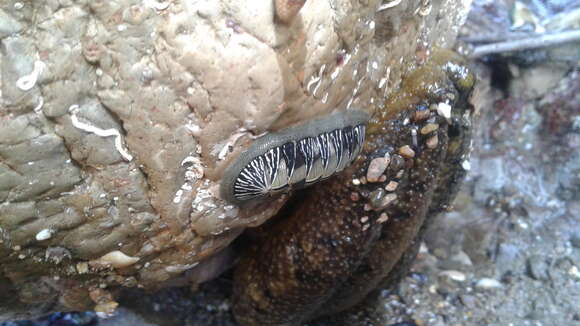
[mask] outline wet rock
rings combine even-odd
[[[23,127],[0,131],[0,204],[0,217],[11,216],[1,226],[0,241],[14,240],[16,254],[28,255],[27,261],[2,260],[3,270],[32,272],[24,278],[10,277],[17,284],[51,276],[54,270],[45,267],[45,261],[64,264],[82,274],[82,283],[75,283],[76,276],[61,276],[63,282],[54,287],[58,298],[67,289],[85,289],[89,283],[116,290],[118,279],[130,274],[140,279],[140,286],[155,289],[229,244],[251,220],[262,222],[274,213],[244,212],[245,219],[223,218],[224,205],[207,190],[214,187],[226,162],[216,155],[225,141],[242,129],[256,134],[294,124],[334,110],[342,110],[351,96],[354,105],[365,107],[374,100],[374,87],[389,70],[387,89],[396,89],[402,70],[389,63],[412,57],[419,39],[422,45],[451,46],[468,3],[456,1],[444,5],[446,19],[434,22],[440,3],[429,5],[430,15],[415,19],[414,3],[376,14],[377,2],[331,7],[328,2],[309,2],[310,10],[302,11],[294,29],[280,29],[272,21],[271,3],[247,3],[242,1],[202,2],[180,7],[165,1],[109,1],[77,2],[63,1],[3,3],[0,18],[2,93],[1,115],[6,121],[27,120]],[[121,248],[127,256],[144,259],[122,271],[93,271],[86,262]],[[198,154],[205,159],[206,177],[195,182],[183,177],[190,171],[181,162]],[[34,70],[40,60],[47,67],[29,87],[17,87],[16,82]],[[73,104],[80,106],[79,119],[95,128],[79,128],[71,121]],[[116,129],[122,137],[97,137],[95,130]],[[384,34],[375,47],[375,30],[397,32],[397,38]],[[120,158],[118,149],[125,145],[135,160]],[[15,130],[24,139],[5,143],[11,131]],[[49,309],[73,309],[66,301]],[[244,150],[244,141],[230,146],[239,152]],[[388,51],[384,50],[392,40],[397,45]],[[406,163],[397,154],[399,169]],[[93,309],[93,304],[83,304],[85,309]],[[198,205],[200,197],[207,206]],[[111,305],[100,307],[109,312]],[[400,13],[408,11],[408,20]],[[2,309],[0,319],[7,318]]]
[[[435,117],[448,128],[440,128],[440,132],[453,151],[443,147],[437,151],[424,150],[424,144],[417,144],[416,149],[411,149],[409,143],[413,143],[418,126],[409,125],[408,115],[414,111],[401,111],[394,120],[377,120],[378,125],[370,125],[369,130],[378,130],[380,134],[370,131],[367,135],[370,140],[363,150],[363,155],[383,155],[383,149],[395,148],[412,150],[414,153],[399,151],[409,159],[406,163],[397,192],[384,195],[379,208],[393,207],[387,211],[397,214],[392,223],[385,224],[377,241],[372,244],[373,233],[368,231],[367,222],[375,220],[380,212],[368,212],[367,203],[352,204],[339,198],[343,194],[349,197],[356,188],[352,183],[353,174],[347,175],[335,185],[313,188],[302,207],[295,207],[296,214],[274,226],[285,230],[283,237],[277,233],[269,234],[264,242],[257,243],[252,256],[244,256],[236,268],[234,291],[234,313],[240,324],[249,325],[299,324],[308,317],[326,295],[321,295],[324,290],[335,295],[329,301],[320,305],[322,309],[314,314],[326,315],[352,305],[360,295],[366,295],[374,283],[393,282],[390,275],[384,276],[383,271],[396,271],[395,278],[399,279],[403,272],[391,265],[394,257],[399,257],[397,264],[413,260],[421,238],[409,238],[408,230],[420,230],[418,223],[427,224],[431,217],[422,218],[424,212],[439,212],[439,207],[448,205],[452,197],[455,181],[463,176],[457,163],[463,158],[469,145],[469,126],[462,123],[448,124],[439,117]],[[455,293],[459,287],[454,283],[465,281],[467,276],[457,270],[443,273],[441,282],[450,281],[444,292]],[[275,281],[285,288],[275,293],[267,291],[273,275],[269,273],[268,266],[277,266],[281,270],[295,271]],[[353,261],[361,260],[365,244],[373,245],[368,254],[356,265],[354,272],[349,272],[348,280],[336,290],[336,286]],[[303,253],[311,252],[314,247],[322,253],[308,263],[296,258]],[[410,240],[413,247],[405,247],[406,252],[399,254],[391,254],[395,244],[399,246]],[[379,187],[377,193],[384,192],[384,184],[375,185],[368,183],[363,191],[374,191],[373,187]],[[443,182],[433,187],[433,192],[449,193],[448,196],[429,196],[432,182]],[[432,162],[444,162],[444,168],[440,173],[431,169]],[[470,111],[458,105],[456,116],[469,116]],[[311,279],[309,275],[323,275],[324,284]],[[368,173],[360,167],[354,175],[364,185],[360,173]],[[379,119],[393,119],[381,111]],[[358,226],[348,229],[351,221],[356,221]],[[400,140],[392,141],[392,136],[401,136]],[[392,229],[391,225],[401,226],[400,230]],[[356,217],[344,212],[358,212]],[[456,133],[452,132],[453,127],[462,130]],[[340,247],[340,242],[345,243],[345,250]],[[320,283],[313,289],[312,282]],[[337,260],[336,269],[331,262]],[[294,244],[302,244],[294,250]],[[299,293],[298,302],[294,293]],[[387,101],[385,107],[392,107]],[[424,202],[431,197],[432,202]],[[314,218],[321,212],[320,218]]]

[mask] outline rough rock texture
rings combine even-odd
[[[449,207],[465,174],[461,163],[468,158],[471,139],[472,108],[467,102],[474,84],[474,77],[458,58],[447,51],[440,50],[433,54],[431,60],[404,78],[401,90],[389,97],[384,106],[388,111],[379,111],[368,125],[367,140],[358,160],[335,178],[321,183],[297,195],[298,199],[286,207],[278,220],[261,228],[263,233],[243,256],[235,269],[233,293],[233,312],[241,325],[300,325],[313,317],[335,314],[354,306],[377,287],[392,286],[405,273],[415,256],[425,228],[437,214]],[[377,157],[390,157],[393,161],[377,181],[364,180],[371,163]],[[437,107],[444,105],[452,107],[452,116],[446,117],[438,113]],[[416,132],[435,122],[439,126],[430,133],[419,136]],[[389,193],[385,191],[386,184],[394,181],[400,184],[397,189]],[[396,153],[405,147],[414,153],[413,157],[403,157]]]
[[[405,1],[392,8],[379,10],[379,1],[309,1],[290,24],[275,24],[273,2],[221,1],[62,1],[22,2],[7,0],[0,2],[0,293],[0,320],[20,318],[49,311],[94,308],[107,313],[115,308],[114,291],[121,286],[155,288],[171,285],[188,270],[196,283],[218,274],[230,260],[225,249],[246,227],[258,225],[276,213],[283,201],[252,209],[239,209],[218,198],[217,188],[224,168],[250,143],[252,137],[338,110],[354,107],[365,108],[397,87],[401,73],[428,57],[430,46],[450,46],[470,1]]]

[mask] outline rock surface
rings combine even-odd
[[[125,286],[152,289],[183,283],[188,276],[196,284],[218,275],[231,261],[225,248],[247,227],[261,224],[277,211],[282,201],[256,209],[238,209],[218,198],[217,189],[224,168],[249,145],[252,137],[335,111],[355,107],[364,108],[397,88],[402,73],[425,60],[432,46],[450,47],[470,3],[456,0],[437,2],[406,1],[386,10],[379,1],[307,2],[291,24],[275,24],[273,2],[219,1],[63,1],[23,2],[8,0],[0,4],[0,287],[0,320],[24,318],[52,311],[95,309],[103,313],[114,311],[116,290]]]

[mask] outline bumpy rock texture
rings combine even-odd
[[[259,225],[277,212],[283,201],[252,209],[239,209],[218,198],[217,188],[224,168],[251,142],[251,137],[349,107],[369,108],[398,86],[402,72],[424,61],[433,45],[447,47],[455,39],[456,27],[464,17],[468,3],[450,0],[434,3],[407,0],[394,7],[380,10],[379,1],[308,1],[290,24],[276,24],[272,2],[222,1],[63,1],[21,2],[9,0],[0,3],[0,294],[0,320],[20,318],[53,310],[90,309],[107,312],[115,309],[114,290],[123,287],[157,288],[173,284],[187,272],[193,282],[201,282],[219,273],[230,260],[226,248],[247,226]]]
[[[462,163],[467,160],[470,145],[472,108],[467,103],[474,81],[474,76],[448,53],[437,52],[431,61],[405,78],[401,91],[393,95],[375,115],[367,131],[368,140],[358,161],[337,177],[317,185],[285,210],[283,220],[272,226],[265,225],[263,232],[269,235],[263,240],[258,240],[242,259],[235,272],[234,293],[234,314],[243,325],[297,325],[316,316],[333,314],[353,306],[378,286],[390,285],[401,277],[416,254],[424,229],[437,214],[449,206],[465,173]],[[383,169],[382,177],[375,181],[365,180],[369,163],[379,158],[389,161]],[[450,115],[442,114],[440,107],[451,107]],[[394,182],[398,184],[395,188],[386,186]]]

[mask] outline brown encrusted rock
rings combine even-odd
[[[89,299],[87,288],[132,286],[160,288],[190,269],[204,270],[205,260],[227,247],[246,227],[260,224],[275,214],[284,201],[279,200],[257,208],[237,208],[218,198],[217,190],[224,168],[251,143],[252,137],[350,107],[366,108],[396,87],[404,68],[424,59],[425,44],[446,47],[453,43],[457,23],[465,17],[467,2],[448,0],[421,9],[421,1],[406,1],[393,8],[377,11],[380,1],[338,1],[331,7],[329,2],[308,0],[288,25],[276,23],[273,1],[93,1],[61,2],[57,1],[23,2],[8,0],[0,2],[0,279],[0,319],[26,318],[50,310],[90,309],[96,304]],[[56,259],[46,252],[57,247],[67,253]],[[113,251],[117,260],[104,265],[102,258]],[[206,268],[217,273],[223,269],[211,264]]]

